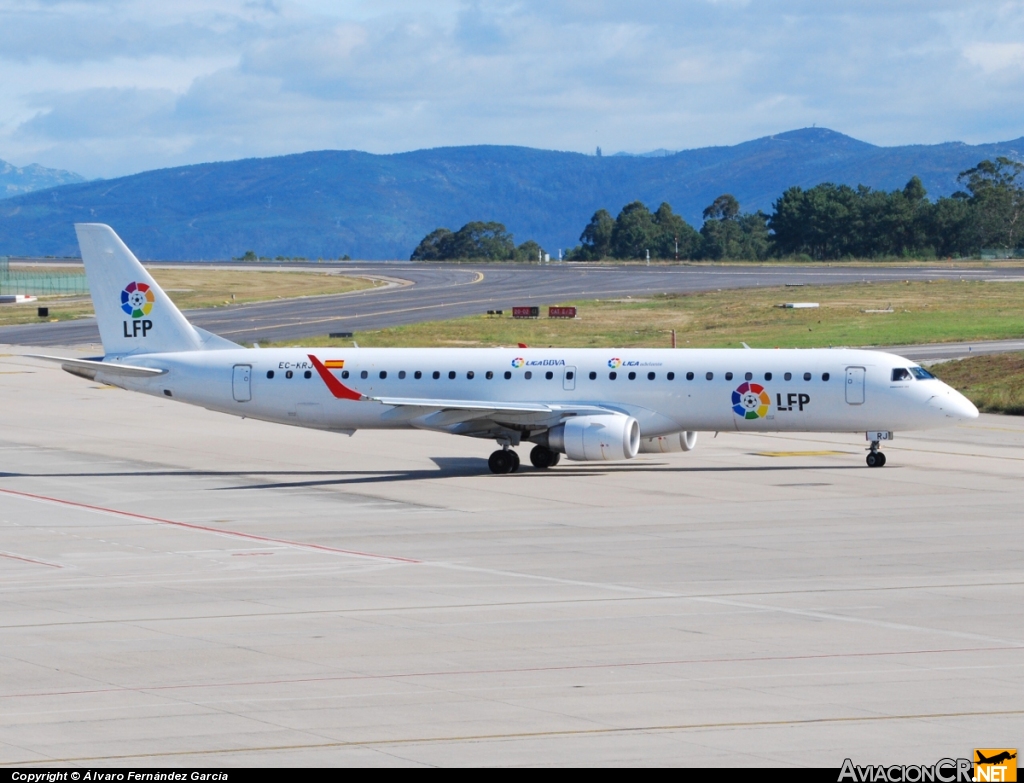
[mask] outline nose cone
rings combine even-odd
[[[945,418],[952,421],[963,421],[976,419],[979,415],[978,410],[974,404],[960,393],[942,383],[943,390],[929,400],[929,405]]]

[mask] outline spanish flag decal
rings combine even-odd
[[[333,396],[339,399],[360,400],[367,399],[364,395],[342,384],[331,372],[325,364],[321,362],[318,358],[310,354],[308,356],[320,376]]]
[[[328,360],[323,363],[326,368],[331,369],[343,369],[345,364],[344,360]]]

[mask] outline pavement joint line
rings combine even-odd
[[[994,637],[978,634],[885,621],[819,611],[783,607],[717,598],[693,598],[694,601],[717,604],[739,608],[758,609],[826,620],[868,625],[893,630],[931,633],[972,640],[1024,648],[1024,641]]]
[[[34,502],[38,502],[76,508],[95,513],[167,525],[202,532],[212,533],[222,536],[278,544],[293,548],[407,564],[416,564],[421,561],[409,558],[336,548],[318,544],[293,541],[237,531],[225,530],[197,524],[178,521],[109,508],[41,495],[8,489],[0,488],[0,493]]]
[[[163,691],[204,689],[353,681],[392,680],[443,677],[467,677],[485,675],[520,674],[694,665],[713,663],[732,664],[744,664],[780,661],[807,661],[969,653],[1015,651],[1024,649],[1019,646],[995,646],[990,647],[908,650],[780,656],[755,656],[739,658],[703,658],[546,666],[464,670],[412,672],[381,674],[359,674],[313,677],[284,678],[228,682],[215,682],[144,686],[126,686],[43,692],[0,694],[0,699],[38,698],[109,693],[141,693]]]
[[[30,628],[41,629],[126,623],[133,624],[144,623],[153,624],[167,622],[238,620],[327,615],[353,616],[358,615],[378,615],[400,613],[435,612],[495,609],[513,607],[553,606],[663,600],[691,600],[709,597],[722,598],[741,596],[840,594],[912,590],[983,588],[1021,586],[1024,582],[997,582],[991,583],[933,584],[855,588],[832,588],[731,593],[713,596],[691,595],[643,596],[511,601],[482,603],[435,604],[355,608],[204,615],[167,615],[159,617],[102,619],[79,621],[10,624],[0,625],[0,631]],[[101,577],[107,585],[122,578],[105,576]],[[1018,649],[1019,645],[1011,645],[981,649]]]
[[[1024,715],[1024,710],[991,710],[936,713],[823,717],[819,718],[697,723],[595,728],[485,734],[358,740],[344,740],[331,742],[260,746],[81,757],[48,758],[10,762],[0,762],[0,766],[23,766],[42,764],[221,755],[256,752],[310,750],[332,748],[393,746],[422,744],[524,740],[544,738],[599,736],[750,728],[754,729],[793,726],[826,725],[840,723],[860,723]]]

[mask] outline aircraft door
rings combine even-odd
[[[235,365],[233,369],[232,388],[234,400],[240,402],[250,401],[251,397],[250,385],[251,369],[251,365]]]
[[[865,403],[865,380],[866,370],[862,367],[848,367],[846,370],[846,400],[848,404],[855,405],[859,405]]]
[[[576,366],[565,366],[563,373],[563,389],[569,391],[575,390],[576,376]]]

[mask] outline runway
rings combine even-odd
[[[353,274],[380,275],[407,280],[411,285],[339,295],[286,300],[187,312],[187,317],[196,325],[246,346],[255,341],[293,340],[323,335],[333,331],[362,331],[483,313],[490,309],[507,309],[517,305],[545,305],[571,300],[769,286],[831,284],[869,281],[948,279],[1024,281],[1024,268],[992,269],[923,268],[882,265],[868,267],[774,266],[611,266],[490,264],[480,265],[373,264],[345,266],[331,265]],[[81,320],[0,328],[0,343],[39,346],[97,344],[99,335],[93,318]]]
[[[1024,420],[989,415],[951,430],[895,436],[885,469],[865,468],[863,435],[755,436],[702,433],[696,452],[608,465],[566,463],[551,471],[492,476],[484,464],[492,444],[422,432],[337,435],[242,420],[96,385],[19,355],[0,357],[0,526],[0,763],[61,765],[596,765],[838,766],[848,756],[856,763],[913,764],[970,754],[973,747],[1018,747],[1024,723],[1024,549],[1018,529],[1024,497]]]

